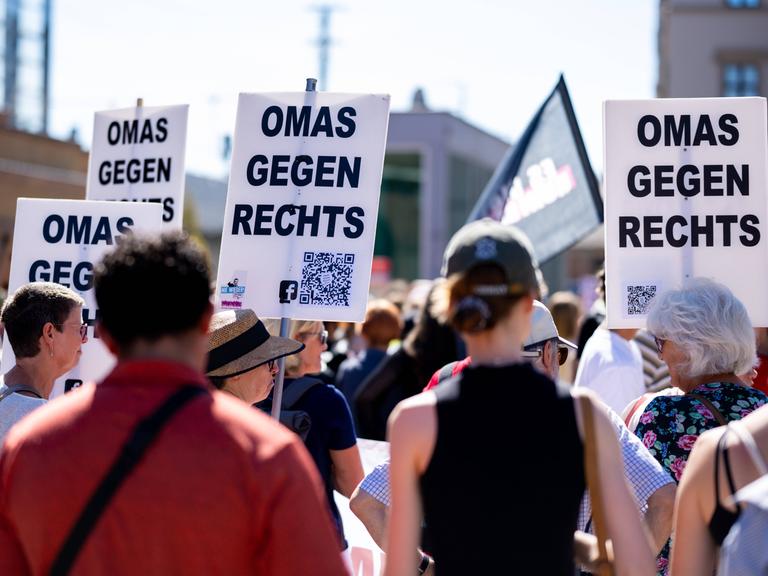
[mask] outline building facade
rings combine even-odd
[[[472,208],[510,144],[449,113],[428,111],[423,107],[412,112],[391,112],[382,183],[375,252],[378,261],[388,267],[391,278],[431,278],[439,276],[443,251],[452,234],[465,223]]]
[[[660,0],[658,45],[659,67],[657,93],[658,97],[673,97],[764,96],[768,94],[768,0]]]

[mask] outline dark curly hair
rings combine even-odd
[[[207,259],[203,251],[183,233],[173,232],[155,236],[129,234],[121,237],[116,248],[105,256],[94,270],[95,295],[99,310],[101,323],[119,345],[125,347],[139,340],[156,340],[165,335],[179,334],[191,329],[198,323],[209,305],[211,293],[211,277]]]

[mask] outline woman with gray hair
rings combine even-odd
[[[679,484],[695,441],[705,431],[742,418],[768,401],[763,393],[745,385],[738,375],[750,372],[756,361],[756,345],[750,319],[744,306],[725,286],[709,280],[696,279],[683,288],[663,293],[652,302],[648,317],[648,329],[654,336],[660,357],[669,365],[672,386],[682,391],[681,395],[660,395],[652,397],[641,409],[635,411],[636,427],[634,431],[651,453]],[[669,542],[658,558],[657,566],[661,575],[668,572]]]
[[[0,443],[11,426],[27,414],[45,403],[52,391],[55,380],[73,368],[80,361],[81,347],[87,340],[87,326],[82,320],[83,299],[69,288],[50,282],[33,282],[22,286],[5,301],[0,317],[15,356],[15,364],[3,376],[0,385]]]

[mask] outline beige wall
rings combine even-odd
[[[23,197],[36,198],[81,199],[85,198],[85,186],[88,156],[76,143],[58,141],[41,135],[33,134],[0,127],[0,286],[7,287],[10,263],[10,255],[17,198]]]
[[[730,9],[723,0],[661,0],[659,38],[659,76],[658,95],[662,97],[713,97],[722,95],[722,66],[727,63],[754,63],[760,68],[761,94],[768,95],[768,3],[764,0],[762,7],[755,9]]]

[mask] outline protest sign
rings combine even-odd
[[[44,281],[56,282],[70,288],[84,299],[83,320],[88,326],[88,342],[83,345],[79,365],[55,382],[52,397],[85,382],[100,380],[114,364],[112,356],[93,332],[98,315],[93,288],[93,266],[112,248],[119,237],[134,230],[159,231],[162,226],[162,208],[159,204],[19,198],[17,202],[13,247],[9,283],[9,294],[27,282]],[[15,365],[15,358],[9,342],[6,337],[3,343],[2,372],[6,373]]]
[[[524,231],[531,241],[539,262],[543,263],[575,244],[598,226],[603,221],[603,208],[596,179],[586,152],[563,76],[539,109],[521,138],[509,151],[486,186],[470,215],[469,221],[489,217],[504,224],[514,225]]]
[[[164,228],[181,230],[182,226],[185,178],[185,152],[188,108],[187,104],[163,107],[136,107],[95,113],[93,139],[88,168],[86,200],[112,200],[157,203],[162,205]]]
[[[765,225],[768,220],[768,130],[765,98],[719,98],[711,99],[665,99],[642,101],[605,101],[604,109],[605,188],[606,204],[605,234],[606,250],[607,317],[609,328],[644,327],[649,302],[660,292],[681,287],[688,278],[705,277],[726,284],[745,305],[755,326],[768,326],[768,238]]]
[[[389,96],[309,93],[240,94],[218,272],[217,303],[221,309],[253,308],[259,316],[324,320],[357,321],[363,320],[368,294],[389,110]]]

